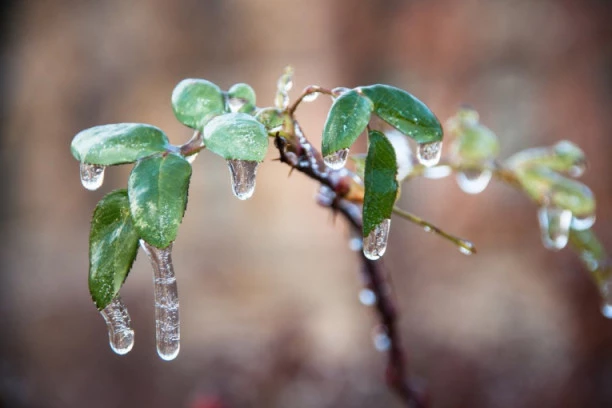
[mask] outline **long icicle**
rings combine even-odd
[[[154,290],[155,310],[156,332],[156,344],[158,355],[165,360],[173,360],[179,354],[180,344],[179,303],[176,279],[171,258],[172,243],[167,248],[161,249],[154,247],[140,239],[141,246],[149,258],[154,271]]]
[[[107,325],[110,346],[113,351],[118,354],[121,355],[127,354],[132,348],[134,344],[134,332],[130,326],[131,320],[126,307],[118,294],[100,313],[103,317]]]

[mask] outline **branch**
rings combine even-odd
[[[320,203],[343,215],[346,220],[357,233],[362,234],[362,221],[361,208],[358,204],[344,199],[353,180],[352,173],[345,169],[333,170],[324,165],[320,154],[308,141],[303,134],[298,124],[294,120],[294,131],[289,140],[278,135],[275,139],[275,145],[279,152],[281,162],[285,163],[316,181],[330,190],[331,200]],[[425,408],[429,406],[428,398],[416,389],[407,376],[407,369],[405,357],[397,324],[397,314],[390,288],[383,275],[377,262],[367,259],[360,250],[363,273],[366,278],[366,287],[375,294],[375,307],[382,325],[389,340],[388,357],[386,380],[389,387],[394,390],[408,407],[417,408]]]

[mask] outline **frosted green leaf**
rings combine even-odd
[[[243,113],[229,113],[214,118],[204,127],[204,142],[207,149],[224,158],[230,160],[240,160],[261,162],[264,158],[267,151],[268,143],[268,134],[263,124],[251,116]]]
[[[201,79],[185,79],[176,86],[173,91],[171,101],[175,116],[180,122],[189,127],[194,129],[201,130],[207,122],[215,116],[223,114],[225,110],[225,102],[223,94],[219,87],[213,83],[209,81]]]
[[[228,91],[228,103],[232,112],[237,112],[250,113],[256,108],[256,93],[250,85],[243,83],[239,83],[233,85]]]

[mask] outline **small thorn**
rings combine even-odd
[[[292,175],[292,174],[295,169],[295,167],[290,167],[289,174],[288,172],[288,177]]]

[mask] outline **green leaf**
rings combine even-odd
[[[573,177],[577,177],[582,174],[586,166],[586,158],[582,150],[576,145],[569,141],[563,140],[550,147],[539,147],[527,149],[519,152],[514,155],[507,160],[507,166],[517,169],[533,166],[543,166],[553,170],[567,174]]]
[[[100,200],[94,212],[89,239],[89,289],[93,300],[99,310],[107,306],[117,294],[128,274],[137,255],[139,236],[133,224],[130,214],[127,190],[121,189],[110,193]]]
[[[113,165],[133,162],[149,155],[167,150],[170,146],[167,137],[163,131],[156,127],[147,124],[122,123],[118,124],[111,124],[93,127],[79,132],[71,142],[71,152],[76,159],[83,163],[102,165]]]
[[[398,193],[398,183],[396,179],[397,171],[397,166],[395,152],[392,145],[381,131],[369,131],[369,146],[365,166],[364,185],[365,183],[365,192],[363,208],[363,236],[366,237],[374,228],[385,220],[390,218]]]
[[[350,148],[357,138],[365,129],[370,119],[374,106],[370,100],[360,95],[354,90],[351,90],[342,94],[335,99],[330,110],[324,127],[322,139],[322,155],[325,157],[343,149]]]
[[[251,86],[247,84],[243,83],[239,83],[234,85],[228,90],[229,104],[231,105],[234,103],[238,102],[238,106],[240,106],[237,111],[239,112],[248,113],[252,112],[255,108],[256,104],[256,96],[255,92]]]
[[[189,183],[192,170],[191,165],[181,156],[174,154],[150,157],[138,162],[131,172],[128,182],[128,192],[130,208],[134,224],[140,235],[146,242],[158,248],[164,248],[171,244],[175,239],[186,208]]]
[[[267,131],[271,133],[281,130],[285,119],[285,116],[282,111],[276,108],[269,107],[259,110],[255,116],[256,119],[263,124]]]
[[[373,102],[374,106],[374,112],[382,119],[396,128],[401,132],[415,140],[418,143],[427,143],[441,141],[443,136],[442,126],[439,121],[430,109],[421,101],[406,91],[387,85],[376,84],[369,86],[357,88],[357,90],[361,92]]]
[[[469,108],[461,108],[454,117],[449,120],[449,129],[454,138],[451,145],[451,154],[456,161],[464,165],[473,165],[478,166],[494,159],[499,155],[500,147],[499,141],[495,133],[485,126],[479,123],[479,116],[477,112]]]
[[[207,149],[220,156],[226,159],[232,159],[261,162],[264,158],[267,151],[268,143],[268,135],[264,125],[251,116],[243,113],[230,113],[213,118],[204,128],[204,142]]]
[[[175,116],[180,122],[189,127],[194,129],[201,130],[208,121],[213,117],[224,113],[225,109],[225,100],[221,89],[213,83],[202,79],[185,79],[176,86],[173,91],[171,101]]]

